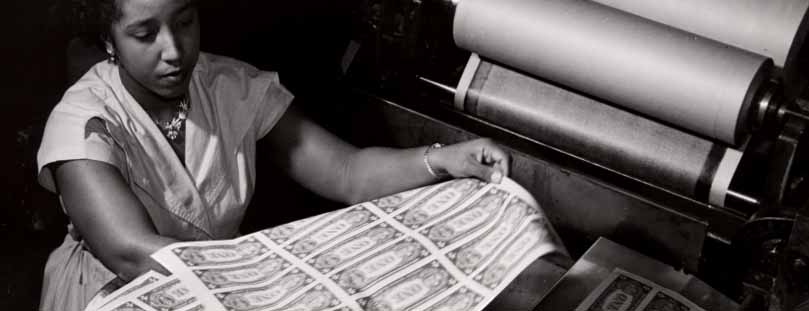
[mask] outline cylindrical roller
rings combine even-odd
[[[739,162],[740,152],[699,137],[605,104],[581,95],[482,60],[477,68],[469,65],[465,74],[472,71],[473,78],[461,82],[469,85],[458,85],[458,90],[467,90],[465,96],[455,97],[465,102],[459,105],[468,113],[510,129],[601,165],[690,197],[722,207],[728,187]]]
[[[735,145],[745,136],[748,111],[758,85],[763,81],[770,61],[765,57],[711,40],[590,1],[574,0],[463,0],[457,5],[453,33],[457,45],[509,66],[572,88],[688,130]]]
[[[803,0],[631,0],[591,0],[599,3],[705,37],[770,57],[776,66],[789,68],[795,63],[799,49],[803,46],[806,35],[806,18],[809,1]]]

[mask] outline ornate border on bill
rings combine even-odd
[[[378,220],[378,216],[361,204],[353,207],[350,207],[348,211],[333,219],[326,223],[321,224],[320,226],[284,247],[284,249],[299,258],[304,258],[320,249],[335,240],[363,228],[367,225]]]
[[[466,287],[462,287],[441,300],[433,306],[425,310],[428,311],[449,311],[474,310],[483,301],[484,297],[481,295]]]
[[[477,281],[482,285],[492,289],[496,288],[503,280],[510,270],[514,269],[520,261],[524,261],[527,255],[532,252],[536,253],[538,246],[546,242],[548,232],[544,231],[543,218],[535,219],[516,235],[516,238],[509,243],[505,249],[501,250],[497,256],[479,273],[472,278]],[[551,252],[558,250],[554,248],[550,248],[546,251]]]
[[[421,244],[413,239],[408,237],[350,266],[330,277],[344,290],[351,295],[364,291],[373,285],[393,274],[406,268],[412,264],[430,256],[429,251]]]
[[[216,298],[227,311],[242,311],[265,310],[273,308],[278,305],[284,300],[295,295],[300,290],[315,281],[313,277],[298,269],[294,269],[269,285],[256,288],[251,288],[219,293],[215,295]]]
[[[470,198],[475,193],[487,184],[474,179],[460,179],[441,184],[437,190],[422,198],[410,207],[394,217],[399,222],[411,229],[416,229],[443,215],[452,211]]]
[[[379,290],[367,297],[358,299],[357,302],[367,311],[397,311],[410,310],[424,303],[433,297],[449,289],[458,282],[438,261],[433,261],[383,287]]]
[[[326,310],[340,305],[341,301],[330,291],[326,287],[321,284],[318,284],[309,290],[289,303],[277,309],[270,309],[273,311],[279,311],[284,310],[289,311],[293,310],[318,311]]]
[[[415,189],[391,195],[377,199],[371,200],[370,202],[375,205],[381,210],[388,214],[392,214],[409,203],[422,194],[433,190],[438,186],[430,186]]]
[[[493,256],[496,252],[506,241],[510,240],[523,222],[531,216],[536,214],[536,210],[531,208],[521,198],[513,197],[506,208],[504,212],[497,221],[498,225],[490,228],[485,232],[476,238],[457,248],[447,253],[446,256],[464,273],[468,275],[472,273],[481,266],[481,264]]]
[[[266,257],[257,262],[247,265],[224,268],[220,268],[198,269],[193,271],[197,278],[208,288],[213,290],[241,286],[257,284],[270,280],[277,276],[280,272],[289,268],[292,264],[288,261],[280,257],[276,253],[271,253]]]
[[[255,238],[249,237],[234,244],[212,243],[203,243],[199,246],[193,245],[183,246],[177,247],[172,249],[172,253],[184,264],[188,267],[215,266],[221,266],[248,262],[262,256],[270,251],[268,247]]]
[[[195,304],[198,300],[194,292],[179,279],[173,279],[140,295],[138,298],[141,302],[151,307],[156,310],[165,311],[177,311],[182,309],[185,307]]]
[[[479,197],[468,206],[445,219],[424,229],[420,230],[420,233],[431,241],[439,248],[443,248],[474,232],[478,229],[493,221],[502,209],[502,206],[508,196],[507,192],[496,188],[492,188],[483,195]]]
[[[130,282],[104,297],[94,298],[86,308],[86,310],[93,310],[101,308],[107,305],[109,302],[114,301],[120,298],[150,285],[158,282],[166,278],[165,276],[157,272],[150,270]]]
[[[381,223],[338,244],[307,260],[307,264],[317,269],[320,273],[327,274],[346,263],[371,252],[391,241],[398,239],[405,234],[397,230],[386,223]]]
[[[304,231],[317,221],[329,217],[338,212],[338,211],[328,213],[314,216],[275,227],[263,230],[260,232],[277,245],[282,245],[296,235]]]

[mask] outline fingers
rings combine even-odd
[[[510,172],[510,163],[511,159],[510,154],[489,139],[482,138],[454,145],[450,148],[443,150],[451,154],[455,153],[455,161],[449,160],[447,163],[447,170],[453,177],[474,177],[494,183],[500,183],[503,177],[509,176]]]
[[[492,169],[493,173],[489,175],[490,177],[489,181],[493,183],[499,184],[502,180],[503,176],[504,177],[502,172],[500,170],[496,169]]]
[[[499,161],[496,165],[501,172],[503,172],[504,176],[511,176],[510,173],[510,167],[511,163],[510,156],[509,158],[505,160]]]
[[[484,146],[481,153],[483,161],[481,163],[488,166],[492,166],[501,172],[503,176],[509,176],[510,172],[510,165],[511,159],[510,154],[492,142],[491,143],[488,139],[483,141]]]
[[[510,154],[506,152],[499,148],[493,151],[493,157],[495,160],[493,165],[502,172],[504,176],[510,176],[510,171],[511,159]]]
[[[500,183],[504,175],[502,171],[494,166],[484,164],[483,162],[478,160],[482,157],[478,156],[476,157],[468,157],[465,167],[466,175],[471,176],[487,181],[494,183]]]

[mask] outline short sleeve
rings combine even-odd
[[[276,73],[265,72],[264,74],[270,76],[266,88],[266,93],[263,100],[258,103],[256,117],[254,125],[257,131],[256,138],[261,139],[271,130],[281,117],[291,103],[294,98],[291,92],[286,89],[280,82]]]
[[[55,108],[49,117],[37,155],[39,184],[55,194],[56,190],[53,173],[48,165],[53,163],[72,160],[88,159],[108,163],[120,169],[122,169],[123,153],[111,137],[102,118],[84,107],[71,105],[63,102]]]
[[[293,100],[293,95],[281,84],[278,73],[260,70],[248,64],[228,57],[202,53],[197,65],[201,80],[202,91],[212,93],[215,100],[215,106],[228,108],[216,110],[224,114],[225,118],[234,123],[229,126],[233,129],[234,135],[242,135],[248,132],[257,140],[266,135],[278,121]]]

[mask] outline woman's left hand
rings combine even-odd
[[[504,150],[490,139],[486,138],[481,138],[472,140],[442,147],[443,148],[433,149],[428,153],[428,160],[435,170],[448,174],[454,178],[471,177],[475,177],[487,181],[495,183],[499,183],[504,176],[508,176],[510,167],[511,158],[509,153]]]

